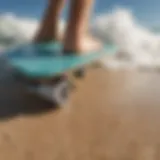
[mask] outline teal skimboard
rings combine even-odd
[[[68,71],[77,70],[82,68],[86,65],[92,62],[111,54],[113,54],[117,51],[117,47],[113,45],[108,45],[106,44],[102,50],[90,53],[85,54],[80,56],[75,53],[70,53],[64,56],[62,52],[62,48],[61,44],[57,43],[49,43],[47,44],[28,44],[16,48],[6,52],[2,55],[5,57],[9,60],[10,65],[17,69],[20,72],[27,77],[31,79],[51,78],[63,75]],[[64,91],[65,85],[64,86],[60,83],[62,87],[57,92],[56,86],[52,87],[52,91],[46,85],[42,87],[42,85],[38,87],[36,87],[38,91],[44,94],[44,89],[47,94],[48,94],[47,97],[53,98],[53,95],[57,95],[55,96],[54,97],[61,97],[59,100],[55,100],[60,102],[62,98],[62,95],[60,96],[56,96],[61,94],[62,94],[62,89]],[[53,89],[54,87],[54,91],[53,93]],[[58,99],[58,98],[54,98],[54,99]]]

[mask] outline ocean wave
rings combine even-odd
[[[160,35],[151,31],[143,26],[139,25],[131,11],[125,9],[119,8],[121,9],[116,9],[111,12],[102,14],[95,17],[93,22],[91,26],[91,30],[94,35],[102,40],[103,43],[112,43],[118,46],[119,48],[118,52],[115,55],[105,59],[104,58],[102,62],[106,68],[117,68],[115,69],[121,68],[146,68],[155,69],[160,68]],[[7,48],[18,44],[25,43],[31,40],[36,32],[39,26],[39,22],[35,19],[23,18],[18,17],[13,14],[4,14],[0,16],[0,50],[8,49]],[[64,26],[64,22],[62,21],[60,29],[60,32],[63,32]]]
[[[131,11],[124,9],[118,9],[113,11],[108,14],[104,14],[97,17],[95,20],[94,24],[92,26],[94,34],[101,39],[106,43],[108,42],[116,45],[120,48],[119,49],[118,53],[112,57],[108,58],[106,58],[103,62],[106,67],[119,68],[149,68],[153,69],[158,68],[160,67],[160,35],[151,31],[150,30],[139,25],[136,20]]]
[[[36,20],[32,19],[22,18],[18,17],[11,13],[8,13],[0,15],[0,48],[6,49],[11,46],[14,46],[18,44],[24,43],[31,40],[36,30],[38,23]]]

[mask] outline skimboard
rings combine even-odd
[[[28,44],[17,47],[3,54],[4,57],[7,58],[11,66],[15,68],[20,73],[24,76],[31,80],[48,79],[53,79],[58,76],[58,80],[51,85],[53,86],[46,84],[38,84],[34,83],[31,88],[35,91],[46,97],[53,100],[54,101],[59,104],[64,100],[61,99],[66,99],[68,91],[68,81],[66,75],[67,72],[81,70],[84,66],[104,57],[108,55],[113,54],[117,51],[117,47],[113,45],[108,45],[106,44],[102,50],[84,54],[85,55],[78,55],[75,53],[63,54],[61,44],[57,43],[48,43],[44,44]]]

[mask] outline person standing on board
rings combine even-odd
[[[64,52],[76,52],[77,54],[81,54],[98,50],[102,47],[100,41],[91,36],[88,30],[89,29],[89,25],[88,25],[91,12],[94,2],[93,0],[71,0],[69,17],[65,33],[63,38],[63,42],[64,49],[63,47]],[[60,39],[58,34],[58,30],[59,18],[61,11],[66,1],[62,0],[49,0],[48,2],[48,6],[46,10],[39,29],[33,41],[37,43],[42,42],[47,42],[55,40],[55,41],[59,41]]]

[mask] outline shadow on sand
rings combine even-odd
[[[51,110],[57,109],[59,108],[55,105],[38,97],[31,95],[27,94],[26,90],[25,89],[25,84],[20,79],[19,81],[15,75],[15,71],[4,61],[1,61],[0,59],[0,120],[4,120],[15,117],[15,116],[29,114],[38,114],[50,111]]]

